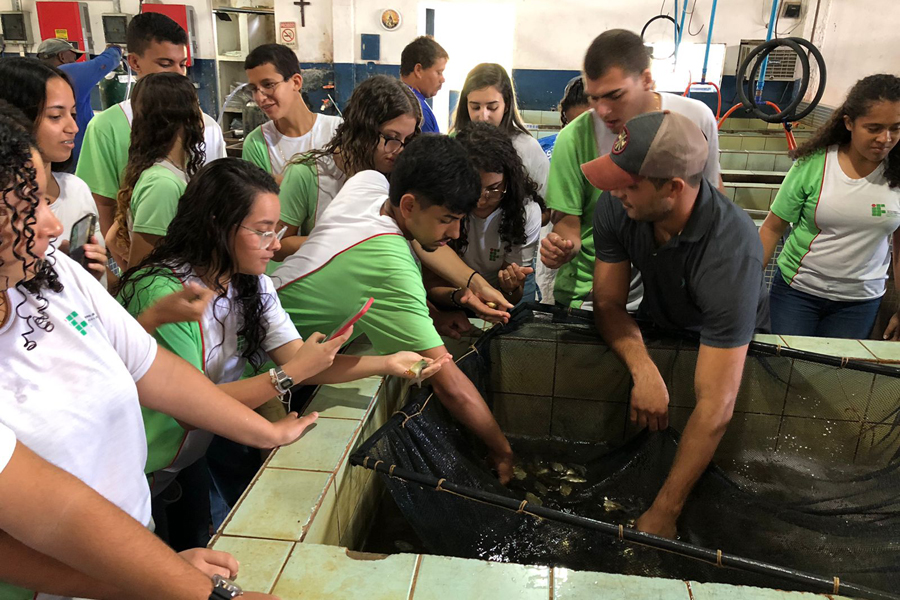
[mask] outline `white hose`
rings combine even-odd
[[[219,114],[217,121],[224,131],[223,120],[226,106],[234,96],[238,92],[248,85],[248,83],[242,83],[237,87],[226,97]]]

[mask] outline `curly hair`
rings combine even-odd
[[[374,169],[374,151],[382,141],[380,135],[380,127],[385,123],[403,115],[413,116],[416,121],[415,136],[421,133],[422,112],[419,102],[408,86],[394,78],[383,75],[376,75],[365,80],[355,88],[344,110],[343,119],[330,142],[322,149],[307,153],[292,161],[292,163],[311,164],[322,156],[339,154],[343,162],[345,173],[349,176],[364,170]]]
[[[241,224],[250,212],[257,196],[262,193],[278,194],[279,189],[273,177],[253,164],[238,158],[221,158],[204,165],[189,182],[165,237],[141,263],[130,268],[120,279],[116,292],[123,305],[127,307],[138,293],[158,276],[175,277],[182,281],[201,272],[207,284],[217,295],[216,302],[228,295],[228,288],[220,283],[227,280],[233,289],[240,322],[238,336],[244,340],[241,355],[257,370],[263,362],[260,350],[265,339],[269,325],[264,318],[265,311],[275,299],[261,294],[258,276],[238,273],[234,255],[234,237]]]
[[[493,63],[482,63],[473,68],[468,74],[459,97],[454,119],[453,131],[459,131],[472,122],[468,110],[468,97],[471,92],[494,86],[499,91],[503,98],[505,106],[505,111],[499,127],[510,136],[518,132],[530,135],[518,111],[515,91],[511,80],[507,72],[501,65]]]
[[[205,162],[205,147],[203,118],[195,88],[188,78],[177,73],[165,72],[144,76],[136,84],[132,95],[133,119],[128,158],[117,197],[115,221],[119,227],[116,238],[117,244],[126,253],[130,247],[130,238],[127,221],[134,189],[142,173],[167,156],[181,134],[183,148],[188,160],[185,170],[187,177],[191,178]]]
[[[884,101],[889,102],[900,102],[900,77],[888,74],[876,74],[861,79],[851,88],[843,104],[833,112],[829,119],[812,137],[793,152],[792,157],[798,160],[805,159],[832,145],[844,145],[850,143],[852,137],[844,122],[845,115],[852,121],[866,115],[875,103]],[[890,188],[900,187],[900,143],[889,152],[885,173]]]
[[[563,97],[558,105],[558,110],[560,114],[560,121],[563,126],[568,125],[568,118],[566,114],[570,109],[581,106],[588,107],[589,102],[584,90],[584,83],[581,76],[576,76],[570,80],[566,86]]]
[[[520,157],[508,135],[498,128],[486,123],[470,123],[457,134],[456,139],[463,145],[476,169],[483,173],[501,173],[504,179],[506,190],[499,207],[502,212],[499,230],[500,239],[505,243],[505,251],[510,253],[513,245],[523,245],[526,241],[526,203],[533,199],[543,210],[543,200],[538,192],[538,185],[529,177]],[[468,245],[466,216],[462,224],[459,238],[450,244],[460,255],[464,254]]]
[[[0,80],[6,84],[0,87],[0,100],[4,100],[20,110],[30,123],[29,128],[33,134],[37,135],[44,111],[47,95],[47,82],[55,78],[62,79],[72,89],[73,99],[75,96],[74,89],[67,75],[59,69],[34,58],[18,57],[0,59]],[[68,171],[74,161],[74,153],[65,161],[52,164],[52,171]]]
[[[20,312],[25,304],[25,299],[15,307],[16,315],[28,322],[28,331],[22,334],[25,349],[30,351],[36,347],[36,343],[30,336],[38,329],[49,332],[54,326],[46,312],[49,302],[41,293],[46,289],[59,293],[64,289],[54,268],[52,245],[44,259],[34,253],[37,220],[36,213],[41,200],[36,168],[32,161],[32,154],[38,152],[34,138],[26,128],[27,118],[18,109],[0,100],[0,193],[2,197],[2,210],[0,214],[0,230],[10,229],[11,235],[11,248],[14,259],[20,262],[25,276],[21,281],[11,282],[7,279],[0,283],[0,290],[5,291],[12,283],[24,296],[31,295],[37,300],[37,307],[34,314],[27,315]],[[11,201],[10,194],[14,195],[19,201]]]

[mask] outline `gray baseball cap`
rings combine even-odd
[[[641,114],[628,121],[616,141],[610,153],[582,165],[581,169],[588,181],[595,187],[602,190],[616,190],[635,184],[645,177],[664,179],[685,178],[703,172],[708,158],[708,141],[698,126],[685,116],[668,111],[661,111]]]
[[[41,42],[37,49],[37,54],[44,57],[56,55],[61,52],[70,51],[80,55],[86,52],[78,49],[69,42],[63,39],[57,38],[48,38]]]

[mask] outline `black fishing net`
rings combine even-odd
[[[834,392],[836,406],[821,409],[821,414],[841,413],[847,419],[810,419],[812,424],[791,433],[801,420],[788,417],[795,408],[743,398],[742,407],[770,411],[754,422],[767,423],[768,430],[744,429],[744,438],[722,440],[727,457],[709,467],[692,492],[678,524],[679,540],[724,552],[892,592],[900,591],[900,491],[897,408],[900,403],[900,371],[879,364],[856,369],[854,363],[754,344],[749,354],[742,394],[770,394],[789,386],[818,385]],[[406,405],[356,451],[351,460],[371,466],[376,461],[477,490],[483,490],[586,518],[629,526],[651,504],[669,472],[680,439],[677,430],[631,435],[624,418],[622,435],[612,444],[600,440],[580,441],[553,436],[509,436],[518,460],[512,483],[502,487],[484,461],[484,448],[425,390],[412,395]],[[628,574],[791,589],[803,587],[771,576],[730,569],[619,540],[596,531],[512,511],[394,477],[382,476],[395,502],[428,551],[434,554]],[[549,344],[558,359],[565,345],[585,343],[602,358],[580,373],[556,369],[552,377],[580,377],[597,391],[597,399],[629,393],[620,362],[608,360],[609,350],[600,344],[589,321],[559,313],[518,311],[512,324],[486,332],[459,365],[490,403],[505,382],[526,378],[538,403],[547,388],[537,377],[548,370],[545,353],[511,371],[502,361],[527,362],[530,345]],[[694,372],[697,342],[644,331],[645,338],[658,365]],[[535,403],[519,402],[525,411],[511,420],[545,419]],[[553,381],[552,393],[571,388],[571,381]],[[671,405],[678,405],[680,385],[670,384]],[[811,396],[794,396],[795,402],[814,401]]]

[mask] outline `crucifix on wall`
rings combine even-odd
[[[308,0],[300,0],[292,3],[300,7],[301,15],[301,27],[305,27],[305,7],[311,4]]]

